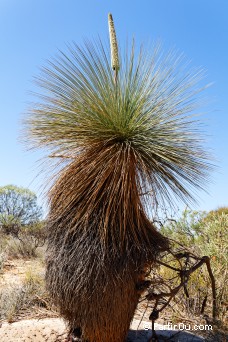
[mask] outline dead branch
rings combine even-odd
[[[161,259],[157,261],[157,264],[172,271],[177,276],[173,276],[168,280],[161,276],[161,271],[158,275],[158,271],[153,271],[151,275],[152,279],[149,284],[148,279],[144,282],[148,284],[147,292],[144,296],[145,300],[154,302],[153,305],[153,310],[150,316],[150,320],[152,321],[152,331],[154,328],[154,321],[158,318],[160,313],[164,310],[177,295],[182,288],[185,296],[190,301],[190,294],[188,290],[188,285],[191,275],[204,265],[205,265],[210,279],[212,298],[212,305],[211,310],[213,321],[217,318],[216,289],[215,279],[210,264],[210,258],[207,256],[200,257],[194,254],[190,250],[179,244],[175,242],[179,247],[177,251],[173,249],[167,252]],[[201,305],[200,314],[204,313],[208,298],[207,294],[203,299]],[[168,261],[170,255],[173,257],[170,265],[170,260]],[[179,282],[177,285],[177,280],[179,277]]]

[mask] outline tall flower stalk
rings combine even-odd
[[[109,33],[110,40],[111,58],[111,64],[113,71],[114,69],[115,74],[114,79],[116,84],[117,80],[118,73],[119,67],[119,60],[118,49],[118,45],[116,35],[113,18],[111,13],[108,14]]]
[[[154,47],[152,54],[146,53],[143,49],[137,54],[133,43],[131,50],[124,56],[118,56],[117,46],[112,18],[109,14],[112,64],[110,66],[110,51],[105,49],[101,41],[94,43],[87,42],[81,47],[75,44],[69,47],[67,53],[62,53],[44,68],[38,83],[42,89],[41,100],[31,110],[25,121],[26,132],[30,143],[36,148],[40,147],[50,151],[48,157],[57,158],[58,172],[49,191],[48,243],[46,280],[51,296],[60,309],[61,314],[69,324],[69,329],[83,339],[92,342],[123,342],[125,338],[139,298],[138,283],[143,280],[142,271],[148,265],[153,265],[158,255],[168,248],[168,242],[155,228],[147,215],[153,208],[152,203],[173,202],[174,196],[185,202],[194,201],[193,189],[202,189],[210,168],[207,154],[202,144],[199,126],[193,115],[199,90],[197,84],[201,77],[200,72],[192,73],[184,65],[179,56],[174,53],[163,54],[159,47]],[[113,80],[113,68],[116,76]]]

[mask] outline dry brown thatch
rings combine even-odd
[[[139,196],[137,183],[139,182],[136,171],[134,151],[128,146],[111,144],[108,146],[97,146],[89,149],[83,153],[65,169],[50,193],[51,205],[51,211],[49,223],[49,240],[46,279],[48,287],[54,300],[60,307],[61,313],[69,323],[70,329],[81,327],[84,337],[92,342],[119,342],[124,341],[140,295],[136,287],[140,279],[141,271],[147,262],[152,263],[158,252],[167,248],[167,241],[153,226],[145,216]]]

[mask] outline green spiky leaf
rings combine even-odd
[[[201,90],[197,85],[202,77],[202,72],[198,70],[192,72],[182,57],[173,52],[166,54],[162,53],[159,46],[154,47],[151,56],[142,49],[137,54],[133,43],[130,52],[120,58],[120,68],[116,84],[113,79],[113,71],[110,65],[110,53],[100,41],[93,43],[87,41],[82,48],[76,45],[70,46],[66,54],[62,52],[43,69],[42,74],[37,80],[38,84],[46,91],[42,93],[40,103],[33,107],[25,121],[28,136],[34,147],[48,147],[52,152],[52,156],[68,157],[74,159],[85,149],[94,148],[95,158],[97,146],[116,146],[120,148],[127,147],[130,152],[134,156],[141,190],[151,192],[153,197],[158,200],[171,199],[170,193],[185,201],[191,200],[193,196],[193,189],[202,188],[209,171],[208,155],[203,147],[198,122],[192,114],[197,104],[198,94]]]

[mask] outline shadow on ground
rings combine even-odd
[[[201,342],[205,341],[204,338],[196,336],[191,333],[186,332],[182,331],[166,330],[156,330],[156,334],[158,338],[157,341],[160,342],[165,342],[163,341],[172,342]],[[148,342],[149,339],[152,335],[152,330],[147,330],[143,329],[145,330],[129,330],[128,336],[126,342]]]

